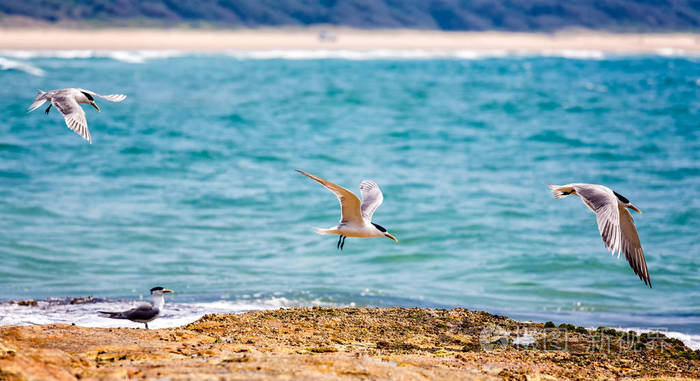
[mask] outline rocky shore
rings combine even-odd
[[[89,328],[63,324],[40,326],[0,326],[0,380],[166,379],[172,380],[349,379],[429,379],[433,380],[478,379],[534,380],[555,379],[689,379],[700,378],[700,350],[692,351],[679,341],[659,334],[639,334],[600,327],[596,331],[565,324],[560,325],[517,322],[506,317],[461,309],[452,310],[388,308],[320,308],[316,307],[262,311],[228,315],[208,315],[184,327],[155,330],[120,328]]]

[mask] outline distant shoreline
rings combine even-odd
[[[536,33],[480,32],[451,32],[420,30],[365,30],[336,28],[254,29],[209,30],[205,29],[63,29],[41,28],[33,29],[11,28],[0,28],[0,50],[173,50],[197,52],[275,50],[348,50],[352,51],[381,50],[476,51],[500,51],[506,53],[536,53],[568,50],[581,51],[596,51],[615,54],[700,53],[700,34],[687,33],[625,34],[591,31],[575,31],[550,34]]]

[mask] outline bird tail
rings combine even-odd
[[[563,198],[570,195],[574,193],[574,189],[572,186],[568,185],[563,186],[553,185],[548,185],[550,188],[555,198],[558,199]]]
[[[34,111],[35,110],[40,107],[43,103],[45,103],[47,99],[46,95],[47,93],[39,89],[38,93],[35,98],[33,103],[28,107],[28,112]]]
[[[100,311],[99,311],[97,312],[103,315],[105,317],[116,319],[124,319],[121,312]]]
[[[314,231],[318,234],[336,234],[338,233],[337,229],[330,229],[314,228]]]

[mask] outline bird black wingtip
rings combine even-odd
[[[299,173],[304,175],[308,175],[309,174],[305,171],[299,169],[295,169],[295,171]]]

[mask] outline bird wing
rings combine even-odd
[[[153,306],[149,304],[143,304],[135,308],[128,310],[119,312],[99,311],[98,312],[108,315],[107,317],[115,319],[144,320],[147,320],[152,318],[158,314],[159,310],[153,308]]]
[[[57,93],[51,99],[52,104],[64,115],[66,124],[69,128],[91,143],[91,139],[86,120],[84,111],[79,105],[73,96],[62,93]]]
[[[639,277],[642,280],[651,287],[651,283],[645,258],[639,237],[632,217],[630,213],[624,205],[618,204],[620,219],[620,223],[622,243],[622,251],[633,270]]]
[[[596,214],[599,231],[607,248],[614,254],[624,253],[626,259],[635,273],[647,284],[651,286],[645,259],[632,217],[624,206],[620,204],[614,193],[605,186],[590,184],[575,184],[574,188],[585,204],[591,208]]]
[[[620,242],[620,234],[618,200],[608,188],[602,186],[590,184],[577,184],[573,187],[586,205],[595,212],[599,231],[607,248],[611,250],[613,254],[617,252],[619,256]]]
[[[296,171],[320,183],[334,193],[338,197],[341,207],[341,223],[350,222],[362,222],[361,203],[358,197],[348,190],[342,187],[321,178],[300,170]]]
[[[28,108],[28,112],[34,111],[42,105],[47,101],[47,93],[40,90],[39,91],[33,102]]]
[[[96,96],[111,102],[120,102],[124,100],[127,96],[123,94],[115,94],[103,95],[90,91],[86,91],[89,93],[94,96]]]
[[[153,318],[158,315],[159,311],[158,309],[153,308],[153,306],[149,304],[143,304],[143,305],[128,311],[124,313],[126,319],[135,320],[149,320]]]
[[[383,195],[381,190],[377,184],[373,181],[369,180],[365,180],[361,183],[360,188],[362,199],[361,209],[362,215],[368,222],[371,221],[373,214],[378,207],[382,204],[383,200]]]

